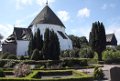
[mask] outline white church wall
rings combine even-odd
[[[17,55],[19,56],[23,55],[27,55],[28,45],[29,45],[29,41],[27,41],[17,40]]]
[[[65,34],[65,28],[61,26],[49,24],[36,24],[38,25],[34,25],[32,28],[32,32],[35,33],[39,27],[41,33],[43,36],[44,39],[44,35],[46,28],[49,28],[50,30],[54,30],[55,34],[56,32],[59,39],[60,44],[60,48],[61,50],[72,49],[72,43],[68,36]],[[56,31],[61,31],[67,38],[68,39],[63,39],[63,37]]]
[[[51,30],[54,30],[55,32],[60,31],[65,32],[65,28],[61,26],[49,24],[36,24],[38,25],[33,25],[32,29],[33,35],[37,30],[39,28],[42,35],[44,36],[44,33],[47,27],[48,28]]]

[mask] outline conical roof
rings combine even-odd
[[[49,7],[47,4],[42,10],[35,18],[30,25],[30,26],[34,24],[52,24],[61,26],[65,27],[58,17],[56,15]]]

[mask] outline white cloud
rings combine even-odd
[[[70,18],[69,13],[67,11],[63,10],[64,11],[59,11],[57,12],[57,16],[64,22],[68,21]]]
[[[105,10],[109,8],[114,8],[115,6],[116,5],[112,3],[110,4],[103,4],[101,8],[103,10]]]
[[[22,22],[22,20],[16,20],[15,26],[20,27]]]
[[[106,4],[105,4],[100,8],[104,10],[107,9],[108,5]]]
[[[114,4],[110,4],[110,7],[113,8],[117,5]]]
[[[41,7],[46,5],[47,0],[36,0],[36,3],[41,6]],[[51,4],[56,1],[54,0],[48,0],[48,4]]]
[[[23,6],[31,5],[32,4],[32,0],[16,0],[16,9],[20,9],[24,7]]]
[[[89,17],[90,15],[90,10],[87,8],[83,8],[79,10],[77,16],[80,17]]]
[[[12,34],[14,26],[13,28],[13,25],[7,24],[0,24],[0,30],[2,30],[0,33],[3,35],[4,39],[6,38],[11,34]]]
[[[32,20],[36,17],[34,16],[38,16],[37,15],[40,11],[42,9],[38,9],[36,12],[32,13],[29,14],[21,18],[16,20],[15,25],[15,26],[20,27],[25,27],[27,24],[27,26],[31,23],[31,19]],[[28,21],[27,23],[25,22]]]

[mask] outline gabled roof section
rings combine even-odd
[[[16,40],[30,40],[31,36],[32,32],[31,34],[31,29],[29,28],[22,28],[14,27],[13,35],[14,34],[16,38]]]
[[[106,42],[111,42],[114,36],[116,38],[114,34],[114,33],[110,34],[107,34],[106,37]]]
[[[31,37],[32,33],[30,28],[22,28],[14,27],[14,29],[13,33],[9,36],[7,36],[9,37],[5,39],[3,43],[4,44],[12,43],[16,44],[17,43],[16,40],[22,40],[27,41],[31,39]]]
[[[30,25],[31,26],[35,24],[50,24],[59,25],[63,27],[65,27],[61,21],[56,15],[49,7],[47,4],[42,10],[35,18]]]
[[[6,38],[6,40],[4,40],[3,44],[13,43],[16,44],[16,39],[14,34],[11,35],[7,37],[9,38]]]

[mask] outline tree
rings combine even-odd
[[[43,59],[43,55],[42,57],[41,52],[40,54],[38,49],[34,49],[33,54],[32,52],[31,60],[42,60]]]
[[[49,51],[48,47],[49,41],[49,32],[50,32],[48,28],[45,30],[44,37],[43,49],[42,50],[44,55],[44,59],[48,59],[49,55]]]
[[[88,46],[88,41],[85,36],[81,36],[83,37],[79,37],[79,41],[81,46],[81,48]]]
[[[30,43],[29,41],[28,50],[28,54],[30,58],[32,54],[32,53],[35,48],[34,44],[35,46],[34,41],[33,34],[31,34]]]
[[[55,60],[58,60],[60,55],[60,45],[58,37],[56,33],[54,33],[55,40],[54,38],[55,44],[54,43],[55,47],[55,57],[56,55]]]
[[[42,49],[44,56],[44,58],[47,59],[54,60],[58,60],[59,58],[60,52],[60,48],[59,41],[57,35],[53,30],[51,32],[48,28],[47,30],[46,28],[44,36],[44,40],[43,51]]]
[[[43,47],[43,42],[42,35],[40,35],[40,30],[38,28],[37,31],[34,35],[35,36],[31,35],[31,37],[28,48],[28,55],[31,56],[34,49],[39,49],[37,50],[41,51]]]
[[[58,60],[59,59],[60,51],[59,41],[56,33],[52,30],[51,32],[50,30],[50,35],[49,39],[50,37],[49,46],[50,52],[49,50],[50,58],[48,59],[54,60]]]
[[[98,56],[98,60],[101,61],[102,59],[102,53],[106,48],[106,36],[104,27],[103,23],[100,23],[99,21],[92,24],[92,29],[89,35],[89,43],[93,50],[97,52]]]
[[[94,51],[90,48],[92,47],[87,46],[89,47],[81,48],[79,52],[81,58],[93,58],[94,56]]]
[[[69,37],[72,41],[72,44],[74,48],[80,48],[81,46],[79,41],[79,37],[73,35],[69,35]]]
[[[0,48],[1,46],[1,41],[3,38],[3,37],[0,33]]]
[[[116,49],[120,51],[120,45],[118,45],[117,44]]]
[[[37,31],[35,35],[36,36],[35,43],[36,45],[36,49],[41,50],[42,50],[43,44],[42,34],[41,36],[40,34],[40,30],[38,28]]]
[[[72,35],[69,35],[69,37],[72,41],[73,47],[76,48],[82,48],[88,46],[88,41],[85,36],[80,37]]]

